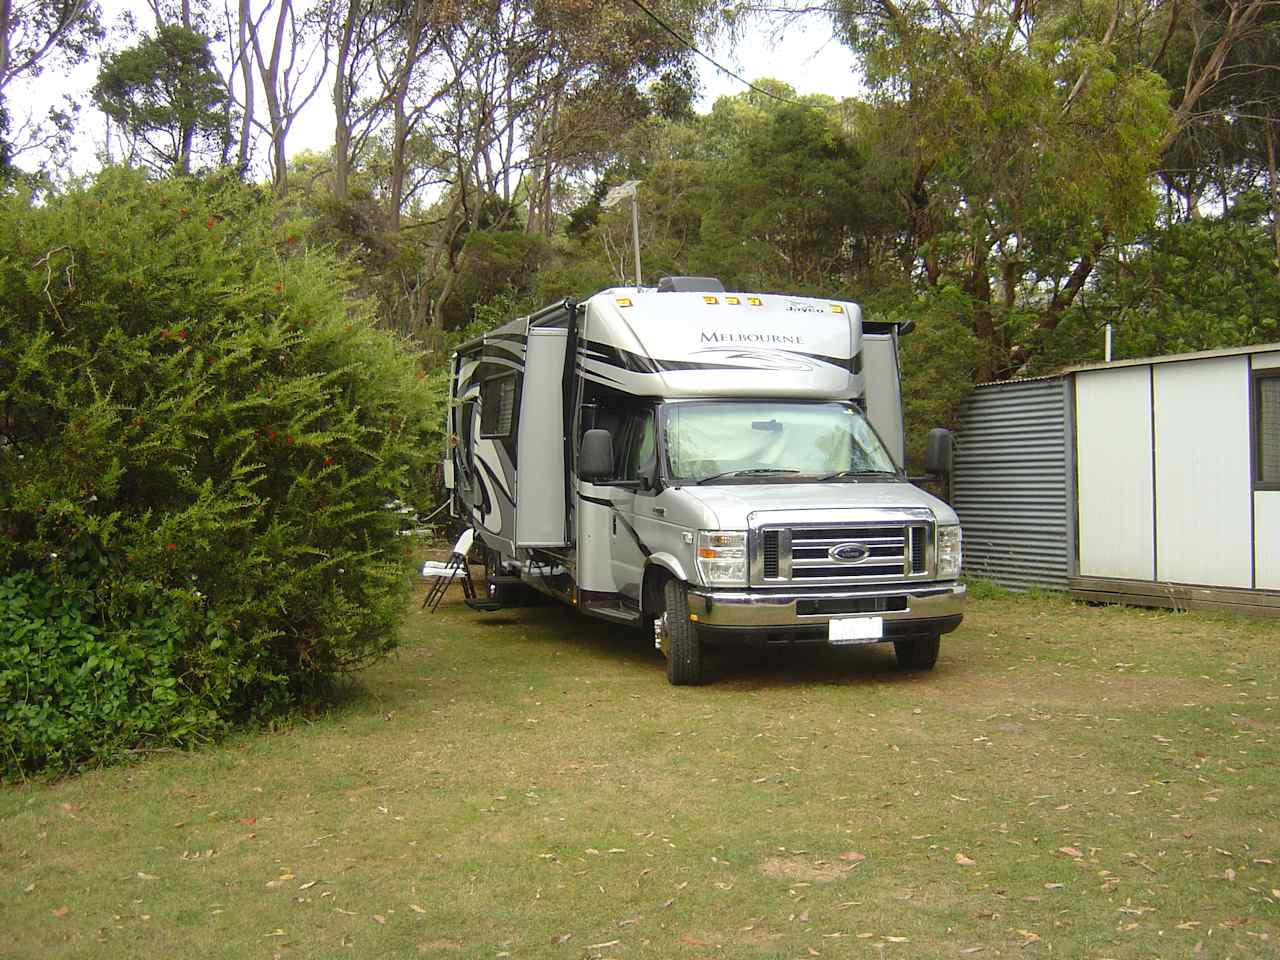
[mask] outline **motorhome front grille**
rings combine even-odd
[[[763,535],[762,564],[763,576],[767,578],[777,578],[779,574],[779,550],[780,532],[776,530],[766,530]]]
[[[813,527],[764,528],[760,533],[759,576],[763,583],[773,582],[850,583],[918,577],[927,573],[928,524],[923,523],[859,524]]]
[[[925,556],[926,530],[921,526],[908,527],[910,540],[910,546],[911,572],[916,574],[925,572],[926,566]]]

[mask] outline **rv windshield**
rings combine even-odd
[[[748,478],[813,479],[854,478],[870,474],[897,476],[897,468],[862,413],[851,404],[835,402],[733,401],[672,402],[663,405],[666,449],[673,481],[689,483]]]

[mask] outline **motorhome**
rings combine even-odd
[[[552,305],[461,346],[452,357],[445,477],[455,516],[475,529],[486,567],[482,610],[519,603],[529,589],[556,598],[592,616],[646,630],[666,659],[672,684],[701,683],[705,643],[835,644],[892,643],[900,666],[930,670],[938,657],[940,637],[961,623],[965,589],[959,582],[962,531],[949,505],[912,484],[906,476],[896,325],[865,323],[856,303],[807,297],[727,292],[712,278],[664,278],[656,288],[618,288]],[[930,446],[931,467],[945,468],[950,435],[936,430]]]

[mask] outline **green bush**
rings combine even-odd
[[[389,652],[410,582],[401,516],[385,508],[391,498],[423,502],[441,416],[416,352],[373,324],[365,306],[349,301],[344,267],[325,251],[308,250],[271,202],[238,182],[148,181],[131,171],[107,170],[92,184],[37,206],[19,195],[0,200],[0,626],[0,762],[6,771],[59,767],[143,740],[185,745],[237,722],[264,716],[322,688],[338,674]]]

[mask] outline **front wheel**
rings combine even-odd
[[[667,678],[671,685],[696,685],[701,683],[703,678],[701,641],[698,637],[695,624],[689,620],[687,593],[685,585],[678,580],[670,579],[664,583],[662,592],[663,606],[653,624],[656,645],[667,657]]]
[[[930,670],[935,666],[939,653],[941,639],[939,635],[928,637],[893,641],[898,667],[907,670]]]

